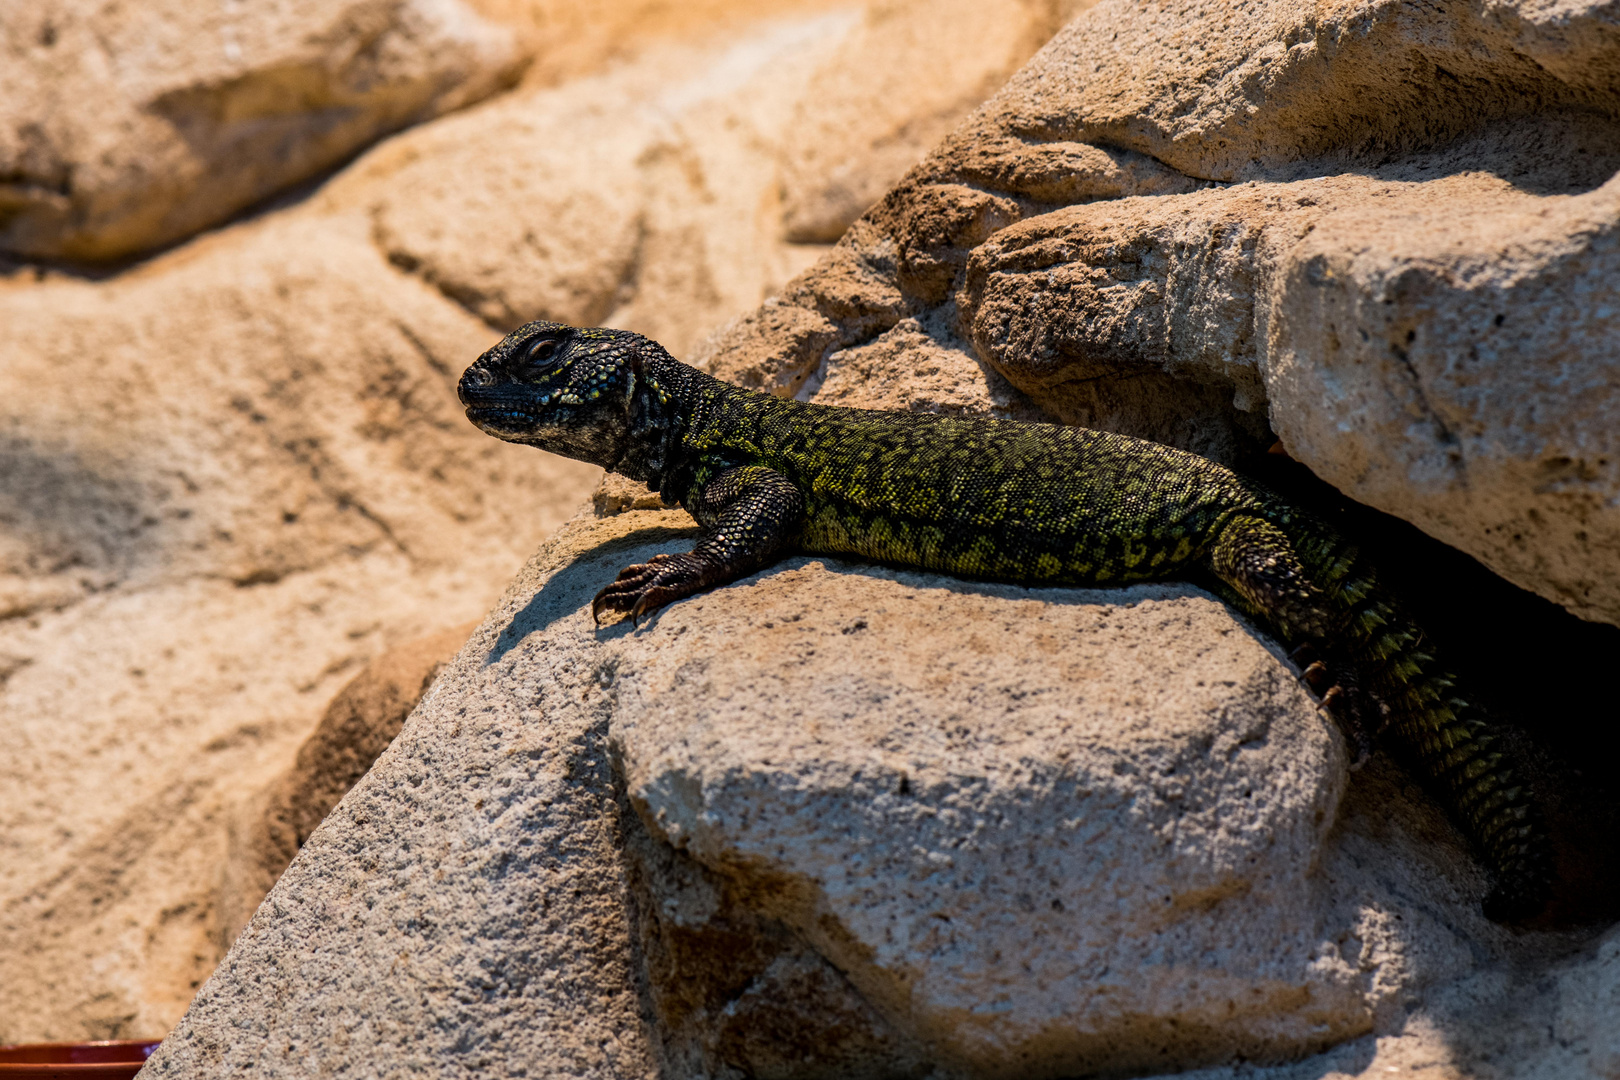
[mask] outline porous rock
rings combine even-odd
[[[372,769],[313,834],[144,1075],[288,1074],[317,1059],[326,1066],[621,1076],[819,1075],[1058,1076],[1091,1069],[1167,1069],[1234,1057],[1288,1057],[1398,1026],[1416,990],[1461,976],[1504,938],[1457,903],[1480,877],[1396,787],[1349,817],[1384,836],[1369,850],[1367,827],[1338,820],[1345,775],[1342,744],[1274,648],[1207,595],[1180,584],[1115,590],[1025,590],[802,558],[664,611],[643,625],[592,626],[588,600],[617,569],[691,536],[683,514],[652,511],[578,520],[537,555]]]
[[[1028,218],[988,239],[970,257],[959,304],[975,347],[1012,382],[1068,416],[1089,408],[1114,380],[1157,381],[1167,391],[1146,400],[1164,414],[1139,409],[1129,429],[1222,458],[1231,448],[1201,445],[1198,428],[1227,401],[1258,433],[1261,402],[1289,452],[1348,495],[1407,520],[1586,618],[1609,618],[1620,609],[1620,519],[1610,502],[1620,486],[1613,375],[1618,362],[1613,238],[1620,127],[1586,117],[1516,121],[1448,148],[1357,173],[1283,182],[1252,182],[1165,199],[1133,198],[1077,206]]]
[[[909,318],[925,324],[951,313],[979,359],[1054,418],[1165,441],[1231,463],[1253,456],[1275,441],[1346,494],[1410,522],[1584,618],[1620,623],[1620,453],[1611,436],[1617,322],[1609,180],[1620,166],[1620,25],[1610,4],[1349,3],[1310,7],[1282,0],[1229,5],[1106,2],[1080,15],[771,304],[705,342],[698,360],[721,377],[791,395],[812,388],[840,353],[863,349]],[[894,351],[873,381],[891,386],[910,379],[910,355]]]
[[[60,0],[49,4],[15,5],[0,26],[0,251],[33,258],[105,260],[172,242],[220,222],[273,192],[330,168],[383,135],[474,101],[515,80],[525,60],[511,31],[479,16],[458,0],[298,0],[270,5],[213,5],[174,0],[126,5]]]
[[[679,5],[478,0],[479,11],[516,31],[520,44],[452,2],[104,9],[38,4],[0,21],[30,59],[0,70],[0,80],[44,80],[7,98],[21,131],[75,131],[94,100],[96,133],[137,203],[98,202],[95,237],[140,246],[191,212],[213,213],[266,146],[288,151],[253,176],[277,183],[342,142],[323,169],[388,131],[376,110],[432,99],[400,124],[464,102],[509,78],[511,57],[542,47],[531,81],[505,95],[393,136],[305,193],[134,266],[92,273],[0,264],[0,321],[7,329],[0,383],[0,724],[9,750],[0,772],[0,1041],[159,1036],[176,1021],[320,806],[345,777],[300,770],[296,756],[357,670],[418,635],[483,614],[524,558],[588,496],[599,470],[498,443],[467,425],[452,391],[458,373],[508,325],[539,315],[635,325],[679,348],[774,290],[824,248],[785,241],[780,187],[789,122],[810,121],[847,44],[869,59],[882,54],[885,25],[933,34],[905,63],[925,66],[942,41],[967,57],[973,49],[927,21],[927,0],[863,9],[824,0],[715,0]],[[1054,19],[1048,5],[1001,0],[1003,52],[929,74],[916,108],[942,124],[987,88],[988,71],[1014,67]],[[204,110],[226,99],[250,113],[185,129],[205,139],[174,160],[158,113],[124,126],[121,111],[152,89],[142,79],[204,88],[171,104]],[[266,790],[291,779],[323,789],[290,830],[263,832]],[[889,185],[905,165],[853,139],[840,152],[870,191]],[[322,80],[370,79],[331,128]],[[105,47],[122,56],[122,90],[87,68]],[[867,133],[907,128],[907,102],[895,101]],[[208,158],[232,132],[253,138],[223,163]],[[75,192],[100,200],[109,176],[91,169]],[[239,29],[240,58],[222,52]]]

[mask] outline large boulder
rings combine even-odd
[[[691,538],[685,515],[655,510],[576,520],[534,558],[377,763],[310,838],[144,1076],[294,1075],[309,1068],[609,1077],[822,1076],[1057,1077],[1097,1071],[1163,1072],[1239,1058],[1258,1063],[1324,1051],[1308,1068],[1379,1074],[1414,1063],[1484,1075],[1599,1076],[1617,1051],[1602,1012],[1582,1004],[1617,993],[1612,941],[1585,960],[1561,961],[1568,935],[1507,932],[1477,914],[1481,876],[1438,811],[1382,762],[1346,784],[1344,746],[1274,646],[1211,597],[1183,584],[1108,590],[1025,589],[801,558],[663,611],[640,626],[593,624],[589,599],[622,566]],[[1549,989],[1536,1015],[1555,1017],[1556,1042],[1499,1035],[1527,978]],[[1256,1076],[1248,1066],[1211,1068],[1203,1077]]]
[[[225,220],[273,192],[330,168],[383,135],[482,98],[517,78],[525,58],[512,31],[486,20],[459,0],[298,0],[270,5],[200,4],[182,0],[122,5],[70,0],[13,9],[0,31],[0,252],[31,258],[106,260],[172,242]]]
[[[931,326],[936,348],[969,343],[975,356],[1057,419],[1152,437],[1236,463],[1275,441],[1346,494],[1410,522],[1584,618],[1620,623],[1620,464],[1610,387],[1619,339],[1612,177],[1620,167],[1620,26],[1611,4],[1343,4],[1324,9],[1278,0],[1231,6],[1104,3],[1077,19],[776,300],[707,343],[701,354],[714,373],[750,385],[811,397],[846,360],[908,319]],[[904,378],[910,361],[899,351],[879,382]]]

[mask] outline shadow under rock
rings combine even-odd
[[[1351,501],[1295,461],[1270,455],[1244,463],[1245,471],[1321,517],[1370,553],[1384,583],[1405,603],[1467,695],[1478,702],[1502,728],[1507,752],[1517,762],[1548,817],[1558,881],[1552,904],[1538,928],[1606,925],[1620,919],[1620,772],[1612,764],[1620,753],[1620,704],[1604,676],[1620,653],[1620,627],[1583,621],[1556,604],[1511,584],[1471,557],[1431,537],[1405,521]]]

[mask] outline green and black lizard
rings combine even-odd
[[[1548,844],[1538,812],[1489,726],[1432,656],[1418,629],[1355,546],[1259,484],[1197,455],[1135,438],[1067,426],[826,407],[739,389],[676,361],[657,343],[634,333],[534,321],[511,334],[468,368],[457,389],[470,421],[491,435],[600,465],[677,499],[702,528],[694,549],[627,568],[593,600],[593,615],[615,610],[634,618],[685,596],[746,576],[794,551],[840,555],[1024,585],[1101,585],[1180,576],[1199,579],[1292,645],[1322,656],[1336,678],[1334,714],[1363,757],[1376,730],[1393,740],[1450,811],[1497,878],[1485,912],[1497,920],[1518,920],[1540,912],[1551,889]]]

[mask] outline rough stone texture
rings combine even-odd
[[[529,550],[588,494],[598,470],[498,444],[464,425],[452,389],[460,361],[494,340],[489,328],[390,266],[370,243],[364,220],[288,214],[221,235],[105,283],[55,278],[0,289],[9,350],[0,371],[0,645],[6,663],[0,702],[8,751],[0,765],[0,1039],[153,1035],[168,1028],[228,944],[218,895],[236,801],[284,770],[333,693],[365,662],[399,641],[480,612]]]
[[[1482,921],[1471,903],[1483,883],[1441,815],[1384,761],[1345,781],[1343,747],[1274,647],[1204,593],[1180,584],[1116,590],[1027,590],[802,558],[666,610],[641,626],[592,627],[589,597],[624,564],[682,544],[684,515],[657,511],[578,519],[538,554],[374,766],[307,843],[143,1076],[290,1075],[309,1069],[600,1076],[1062,1076],[1096,1068],[1158,1072],[1232,1057],[1262,1062],[1340,1043],[1301,1066],[1220,1066],[1200,1077],[1376,1075],[1599,1077],[1620,1050],[1603,1010],[1620,986],[1614,935],[1509,933]],[[1532,984],[1549,1034],[1494,1036]]]
[[[1620,126],[1574,117],[1517,122],[1435,153],[1364,172],[1289,182],[1251,182],[1170,199],[1126,199],[1064,209],[1026,219],[988,239],[970,258],[959,303],[977,349],[1019,386],[1072,415],[1071,385],[1093,394],[1097,378],[1129,372],[1198,387],[1206,408],[1171,408],[1166,419],[1140,415],[1132,428],[1200,449],[1193,427],[1228,398],[1239,411],[1269,400],[1271,422],[1291,453],[1347,494],[1408,520],[1589,619],[1620,612],[1620,519],[1610,502],[1620,483],[1613,376],[1617,364],[1614,226],[1619,188],[1604,182],[1620,168]],[[1161,408],[1192,396],[1153,398]]]
[[[390,258],[497,326],[509,329],[536,317],[636,328],[682,354],[718,324],[759,303],[826,250],[818,242],[834,238],[916,160],[938,133],[977,103],[1059,26],[1047,5],[1010,0],[989,4],[912,0],[775,20],[747,33],[645,53],[638,61],[557,85],[537,85],[382,147],[329,191],[330,199],[364,205]],[[837,155],[837,176],[815,181],[825,165],[818,154]],[[892,84],[917,88],[915,95],[877,93]],[[817,227],[794,224],[808,213]]]
[[[609,727],[633,805],[656,831],[810,941],[880,1013],[953,1073],[1049,1076],[1318,1049],[1371,1026],[1365,972],[1324,943],[1313,868],[1336,811],[1345,773],[1341,746],[1288,670],[1220,605],[1181,586],[1116,592],[1035,591],[967,585],[928,575],[827,571],[799,560],[753,584],[669,612],[613,660],[614,705]]]
[[[280,117],[253,137],[304,132],[285,160],[307,162],[330,146],[301,92],[376,64],[460,83],[368,83],[373,104],[420,91],[445,108],[509,77],[509,58],[542,49],[524,84],[493,100],[391,137],[309,191],[132,267],[89,274],[0,262],[0,731],[0,1041],[160,1035],[176,1021],[289,850],[263,833],[266,789],[298,776],[297,755],[338,692],[364,665],[416,636],[484,613],[525,557],[586,498],[600,471],[496,443],[467,426],[453,397],[454,378],[506,323],[546,314],[634,323],[680,347],[765,297],[824,248],[787,242],[781,191],[790,125],[811,122],[847,48],[882,56],[884,26],[929,30],[932,47],[897,51],[930,88],[914,114],[936,124],[971,105],[994,69],[1011,70],[1058,19],[1054,6],[1002,0],[995,56],[929,22],[930,0],[864,7],[823,0],[596,3],[585,0],[479,0],[485,24],[450,2],[385,4],[96,8],[26,5],[0,19],[33,58],[0,71],[0,87],[39,78],[40,95],[10,94],[5,107],[42,132],[84,121],[116,144],[116,177],[179,186],[145,190],[136,208],[208,206],[236,174],[218,165],[219,190],[197,188],[200,157],[170,162],[171,143],[117,120],[152,78],[183,86],[205,68]],[[79,93],[100,53],[83,40],[114,25],[132,83]],[[839,151],[868,191],[892,184],[905,164],[853,141]],[[238,59],[223,58],[225,29],[252,26]],[[906,102],[885,102],[884,123],[910,131]],[[385,128],[338,127],[332,138],[375,139]],[[63,12],[51,47],[29,37]],[[382,50],[369,59],[342,51],[363,38]],[[947,44],[962,74],[930,66]]]
[[[433,681],[477,627],[476,623],[444,630],[400,644],[362,669],[332,700],[314,731],[299,749],[291,768],[239,808],[220,891],[222,939],[233,942],[305,840],[390,744]]]
[[[1619,178],[1583,195],[1535,195],[1516,190],[1458,193],[1436,206],[1443,192],[1421,193],[1333,215],[1289,253],[1276,278],[1266,375],[1276,430],[1294,455],[1349,495],[1413,522],[1443,541],[1468,551],[1494,570],[1587,618],[1620,624],[1620,260],[1620,183]],[[1605,168],[1620,164],[1612,149]]]
[[[698,356],[716,375],[786,394],[832,393],[834,358],[880,340],[905,319],[926,326],[950,319],[981,360],[1056,419],[1155,438],[1236,463],[1281,437],[1289,452],[1350,496],[1405,519],[1584,618],[1620,623],[1620,460],[1612,393],[1620,332],[1610,179],[1620,167],[1620,19],[1611,3],[1340,3],[1310,6],[1279,0],[1220,5],[1107,2],[1079,17],[775,300],[706,343]],[[892,350],[867,380],[885,386],[909,378],[910,350]]]
[[[484,20],[458,0],[297,0],[273,4],[202,4],[181,0],[119,5],[90,0],[8,0],[0,19],[0,251],[32,258],[110,259],[168,243],[215,224],[279,189],[328,169],[380,136],[484,97],[517,77],[524,61],[511,31]]]

